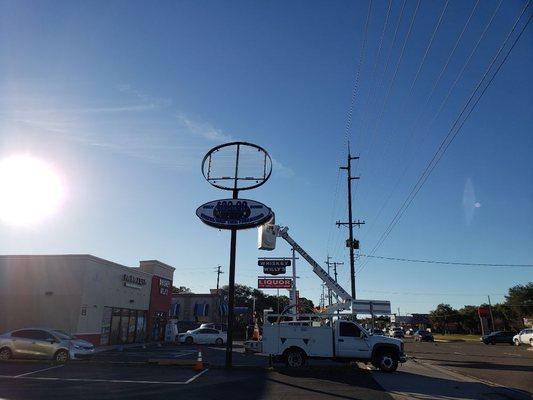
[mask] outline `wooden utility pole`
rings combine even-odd
[[[350,153],[350,149],[348,145],[347,167],[340,167],[340,169],[347,170],[348,198],[348,222],[343,222],[337,221],[337,226],[348,225],[349,229],[349,238],[346,243],[346,245],[350,250],[350,264],[351,286],[351,295],[354,300],[356,299],[355,278],[355,263],[354,250],[359,248],[359,242],[353,238],[353,226],[355,225],[359,226],[365,223],[360,221],[353,221],[352,210],[352,197],[351,186],[352,180],[361,178],[358,176],[351,176],[351,161],[360,158],[358,157],[352,157]]]
[[[216,273],[217,271],[217,282],[216,287],[217,293],[218,295],[219,288],[219,284],[220,274],[221,274],[225,273],[221,271],[222,266],[221,268],[220,264],[217,268]]]

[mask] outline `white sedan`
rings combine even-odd
[[[518,334],[513,337],[513,341],[515,345],[525,344],[529,344],[533,346],[533,328],[528,328],[530,329],[524,329],[518,333]]]
[[[184,333],[178,335],[178,340],[180,343],[191,344],[208,344],[223,345],[227,340],[227,333],[215,329],[209,328],[199,328],[194,330],[190,330]]]

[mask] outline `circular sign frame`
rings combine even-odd
[[[252,143],[239,141],[235,141],[216,146],[209,150],[203,159],[201,167],[204,178],[213,186],[223,190],[233,190],[231,191],[250,190],[256,188],[264,184],[271,177],[273,164],[272,159],[268,152],[262,147]],[[239,155],[241,146],[251,147],[264,154],[263,165],[263,177],[238,177]],[[231,177],[210,177],[211,164],[212,155],[224,148],[232,146],[236,146],[235,176]],[[250,186],[238,187],[238,181],[255,181],[255,183]],[[219,181],[233,181],[233,186],[222,185]],[[206,161],[207,163],[207,172],[206,169]]]

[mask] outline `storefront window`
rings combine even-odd
[[[104,307],[104,310],[102,320],[101,331],[100,344],[103,345],[108,345],[109,343],[111,330],[112,308],[110,307]]]
[[[136,335],[136,342],[144,342],[146,335],[146,312],[144,311],[138,311],[137,314]]]
[[[129,343],[133,343],[135,341],[136,325],[137,311],[133,310],[130,312],[129,323],[128,334],[128,338],[127,342]]]
[[[120,343],[127,343],[128,337],[128,326],[130,314],[130,310],[126,309],[122,309],[121,316],[120,337]]]
[[[109,344],[115,344],[119,343],[120,326],[121,316],[121,309],[115,308],[114,308],[112,312],[112,314],[110,336]]]

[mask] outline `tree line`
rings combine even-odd
[[[495,330],[505,330],[518,331],[524,327],[524,318],[533,318],[533,281],[527,284],[514,286],[509,289],[504,301],[491,305],[494,326]],[[429,317],[434,331],[443,333],[451,331],[470,333],[474,334],[481,333],[481,328],[480,319],[478,315],[478,307],[489,307],[489,303],[484,303],[479,305],[466,305],[459,309],[455,309],[448,304],[439,304],[436,309],[430,312]],[[489,324],[492,329],[492,321]]]

